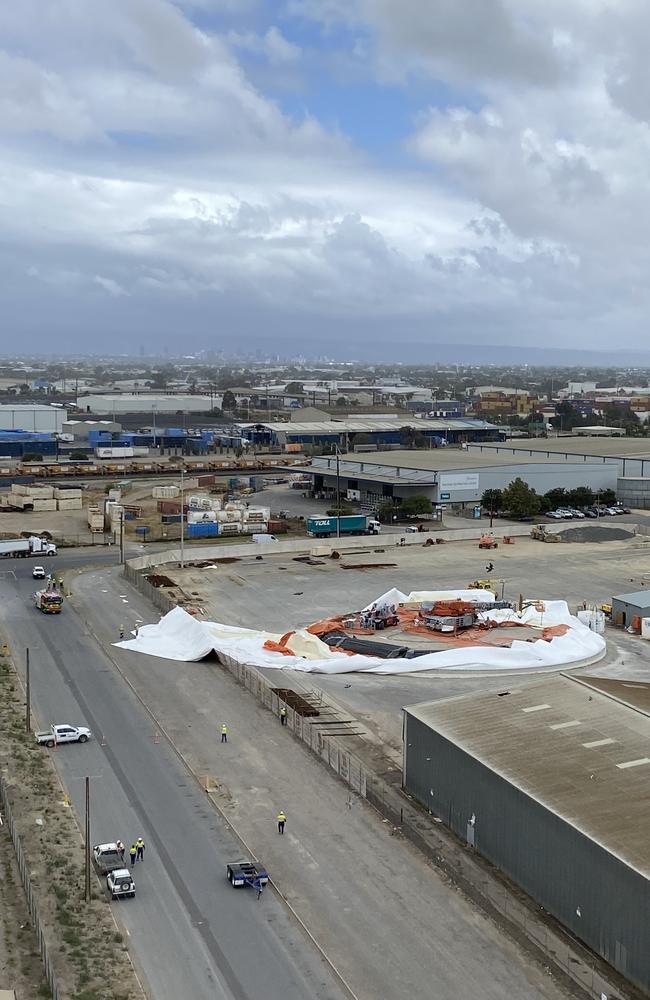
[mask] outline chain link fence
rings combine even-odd
[[[0,774],[0,803],[14,848],[19,869],[22,884],[24,888],[31,920],[37,939],[40,953],[44,967],[46,979],[52,994],[52,1000],[59,1000],[60,994],[56,976],[50,958],[49,951],[41,925],[35,896],[22,844],[14,820],[9,798],[7,786],[4,777]]]

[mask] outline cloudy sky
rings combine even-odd
[[[644,0],[93,0],[23,0],[0,5],[0,266],[1,349],[128,350],[168,347],[272,350],[436,360],[435,344],[502,344],[605,350],[646,347],[650,294],[650,63],[647,57],[650,5]]]

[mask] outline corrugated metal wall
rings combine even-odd
[[[644,879],[575,829],[405,711],[405,756],[404,779],[407,790],[423,805],[445,821],[457,835],[475,846],[476,850],[503,871],[567,928],[630,980],[645,989],[650,989],[650,884]],[[632,803],[630,821],[634,821]]]

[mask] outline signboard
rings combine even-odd
[[[354,489],[347,489],[346,498],[351,501],[361,501],[361,491]]]
[[[441,474],[439,478],[439,486],[440,490],[451,491],[477,491],[479,488],[479,473],[451,473],[449,474]],[[441,499],[443,498],[443,494],[441,494]]]

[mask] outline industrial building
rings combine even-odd
[[[155,420],[157,414],[200,413],[209,413],[216,408],[221,408],[222,394],[196,395],[187,394],[181,395],[170,395],[143,392],[136,394],[127,393],[121,394],[104,394],[80,396],[77,400],[77,407],[84,412],[100,415],[111,415],[115,421],[116,415],[128,413],[141,413]]]
[[[650,618],[650,590],[618,595],[612,598],[612,621],[616,624],[628,628],[635,627],[635,631],[641,631],[640,623],[643,619]]]
[[[359,445],[380,447],[392,445],[398,447],[407,443],[404,427],[435,446],[474,440],[495,440],[499,429],[486,421],[466,418],[418,418],[396,414],[369,414],[336,418],[323,414],[323,419],[309,419],[309,414],[297,410],[290,421],[239,424],[242,436],[258,447],[283,447],[293,445],[302,447],[335,445],[345,451],[352,450]]]
[[[0,404],[0,430],[22,431],[38,433],[60,433],[67,418],[67,412],[64,407],[44,404],[12,404]]]
[[[425,809],[441,818],[459,837],[499,869],[594,952],[646,992],[650,987],[650,845],[647,833],[650,817],[650,685],[646,683],[557,676],[539,683],[490,692],[404,708],[404,787]]]
[[[522,439],[505,442],[468,443],[468,450],[484,454],[519,455],[553,457],[557,460],[573,462],[580,461],[586,464],[608,463],[615,461],[618,467],[617,483],[612,487],[616,490],[617,498],[625,505],[635,508],[650,508],[650,439],[625,437],[561,437],[545,439]]]
[[[333,494],[338,488],[341,494],[364,503],[375,504],[391,499],[402,500],[415,494],[427,496],[433,503],[476,504],[486,489],[502,489],[519,476],[541,495],[558,486],[569,490],[583,485],[596,490],[616,487],[617,465],[615,460],[591,466],[579,461],[571,462],[544,456],[517,456],[474,452],[449,448],[376,452],[367,454],[315,457],[305,474],[313,477],[314,491],[318,493]]]

